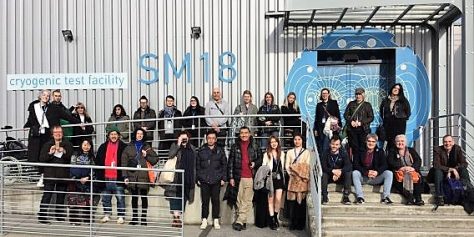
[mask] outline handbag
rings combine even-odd
[[[147,168],[149,169],[148,172],[149,181],[153,184],[155,184],[157,179],[157,176],[154,170],[152,169],[155,168],[151,164],[150,162],[146,161]]]
[[[163,168],[165,170],[174,170],[172,171],[161,171],[159,177],[158,181],[160,184],[167,183],[171,183],[174,181],[175,171],[177,161],[177,157],[175,155],[175,157],[168,159],[165,164]]]
[[[405,172],[401,171],[402,170],[399,170],[395,171],[395,177],[398,183],[399,182],[403,182],[403,180]],[[418,172],[414,171],[413,172],[409,172],[410,176],[411,175],[413,182],[414,183],[418,183],[420,180],[420,176]]]

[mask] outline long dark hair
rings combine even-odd
[[[278,145],[276,149],[277,153],[277,159],[280,159],[281,151],[281,146],[280,141],[276,136],[272,135],[267,139],[267,146],[266,151],[268,156],[270,153],[271,153],[272,149],[270,143],[271,145],[271,140],[274,139],[277,141]],[[270,161],[270,156],[269,155],[268,158]]]
[[[389,92],[389,96],[393,95],[392,94],[393,89],[397,86],[399,86],[399,92],[398,96],[400,101],[407,102],[407,100],[405,96],[404,91],[402,84],[398,83],[395,84],[391,87]]]
[[[116,115],[115,111],[118,106],[121,110],[121,112],[119,116],[125,116],[127,115],[125,110],[123,106],[124,105],[118,104],[116,104],[113,108],[113,110],[111,114],[111,116],[116,116]]]

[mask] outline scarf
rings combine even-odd
[[[172,106],[171,107],[165,106],[164,109],[164,117],[166,118],[170,118],[174,117],[174,108],[176,107]]]
[[[136,156],[137,162],[141,156],[141,151],[143,147],[143,141],[141,140],[136,140],[134,143],[136,150]]]

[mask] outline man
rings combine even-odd
[[[159,150],[169,150],[174,141],[181,129],[182,120],[173,120],[177,117],[182,117],[181,111],[176,108],[175,103],[175,99],[172,95],[167,95],[165,101],[165,105],[164,109],[159,112],[158,118],[164,118],[167,120],[158,120],[158,127],[160,140],[159,145]]]
[[[322,169],[323,173],[322,180],[322,204],[327,204],[329,201],[327,188],[329,182],[340,183],[344,183],[344,188],[342,202],[343,204],[350,205],[349,195],[351,190],[351,179],[352,165],[347,153],[343,152],[341,148],[341,139],[337,136],[333,136],[330,140],[330,148],[323,154],[321,162]]]
[[[68,110],[66,106],[62,103],[62,95],[60,90],[58,89],[57,89],[52,92],[52,99],[51,103],[57,106],[59,110],[60,109],[64,110],[65,112],[66,113],[72,116],[71,112],[75,109],[72,107]],[[64,135],[67,140],[71,141],[72,137],[74,134],[73,129],[75,128],[71,127],[65,127],[67,128],[63,128]],[[70,120],[64,119],[60,119],[58,123],[62,126],[70,124]]]
[[[252,103],[252,94],[249,90],[245,90],[242,95],[242,102],[239,106],[238,104],[235,109],[233,114],[236,115],[254,115],[258,113],[258,107]],[[242,126],[246,126],[250,128],[253,134],[257,130],[252,127],[256,125],[256,117],[234,117],[233,120],[233,125],[236,124],[242,124]],[[238,130],[241,126],[232,130],[235,130],[233,135],[237,135],[238,137]]]
[[[370,185],[377,185],[383,183],[383,193],[381,203],[389,204],[393,203],[390,198],[390,194],[393,178],[393,172],[388,169],[388,165],[384,151],[377,148],[377,144],[378,138],[376,134],[368,134],[366,139],[367,151],[354,156],[353,165],[352,177],[356,193],[356,204],[363,204],[365,201],[362,187],[362,183],[367,183]]]
[[[217,132],[211,130],[206,133],[206,139],[207,143],[202,146],[198,152],[196,163],[197,183],[201,190],[201,195],[202,205],[201,212],[202,222],[200,228],[205,230],[207,226],[207,220],[209,213],[209,198],[212,202],[212,215],[214,227],[216,229],[220,229],[219,219],[220,215],[220,191],[226,180],[227,166],[227,158],[223,149],[216,145],[217,139]]]
[[[221,98],[221,92],[219,88],[213,88],[212,93],[212,99],[206,104],[205,109],[205,115],[215,116],[219,115],[220,116],[225,116],[230,115],[230,108],[228,103]],[[214,130],[218,133],[218,138],[221,139],[217,142],[219,146],[225,146],[225,141],[227,134],[227,125],[228,117],[216,117],[212,118],[206,117],[206,122],[209,127]]]
[[[244,126],[240,128],[239,134],[239,138],[231,148],[229,157],[228,166],[229,184],[233,187],[238,187],[237,200],[237,219],[233,225],[233,229],[238,231],[245,230],[246,228],[247,217],[252,208],[253,190],[253,175],[262,164],[262,153],[257,143],[250,134],[250,129]]]
[[[111,195],[114,193],[117,201],[117,216],[118,214],[117,224],[123,224],[125,216],[125,207],[124,186],[122,172],[123,171],[111,168],[105,168],[103,169],[99,169],[95,171],[98,180],[100,180],[99,184],[102,190],[102,204],[104,208],[104,217],[100,220],[103,223],[109,222],[112,210]],[[94,161],[96,166],[113,167],[122,167],[121,160],[123,150],[128,146],[120,140],[120,133],[118,128],[114,125],[107,132],[108,140],[101,144],[98,150]]]
[[[347,132],[349,143],[351,150],[352,154],[358,154],[365,151],[365,140],[367,135],[370,131],[370,125],[374,118],[373,111],[372,107],[370,103],[365,101],[365,90],[362,88],[356,88],[355,93],[356,99],[348,104],[345,111],[344,115],[347,125]]]
[[[434,149],[433,167],[434,171],[434,179],[436,198],[436,202],[438,206],[444,206],[444,192],[442,184],[445,178],[454,178],[462,181],[463,185],[468,187],[472,187],[472,184],[470,182],[469,173],[467,169],[468,164],[466,160],[465,156],[460,146],[455,143],[453,137],[450,135],[445,135],[443,138],[443,145],[435,148]]]
[[[55,216],[57,221],[64,221],[66,216],[64,204],[66,188],[67,188],[67,179],[69,179],[69,168],[59,167],[50,167],[48,166],[43,168],[44,174],[44,190],[40,206],[40,210],[38,214],[38,219],[41,224],[49,224],[50,222],[47,218],[48,210],[53,192],[56,194]],[[52,127],[52,139],[44,144],[41,150],[39,158],[41,162],[53,164],[70,164],[71,158],[73,151],[73,147],[71,143],[64,139],[62,126],[56,125]]]
[[[139,101],[139,107],[135,112],[133,116],[134,121],[135,120],[144,119],[149,119],[156,118],[156,114],[155,110],[151,109],[149,106],[149,102],[146,96],[142,95]],[[142,129],[146,131],[146,135],[144,140],[150,142],[150,144],[153,140],[153,131],[156,127],[156,121],[142,121],[140,122],[135,122],[134,125],[134,129],[142,128]]]

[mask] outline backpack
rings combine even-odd
[[[474,188],[468,188],[465,192],[463,205],[464,209],[468,215],[472,215],[470,214],[474,213]]]
[[[459,180],[448,178],[444,183],[444,200],[446,204],[458,205],[463,203],[464,194],[464,190],[462,182]]]

